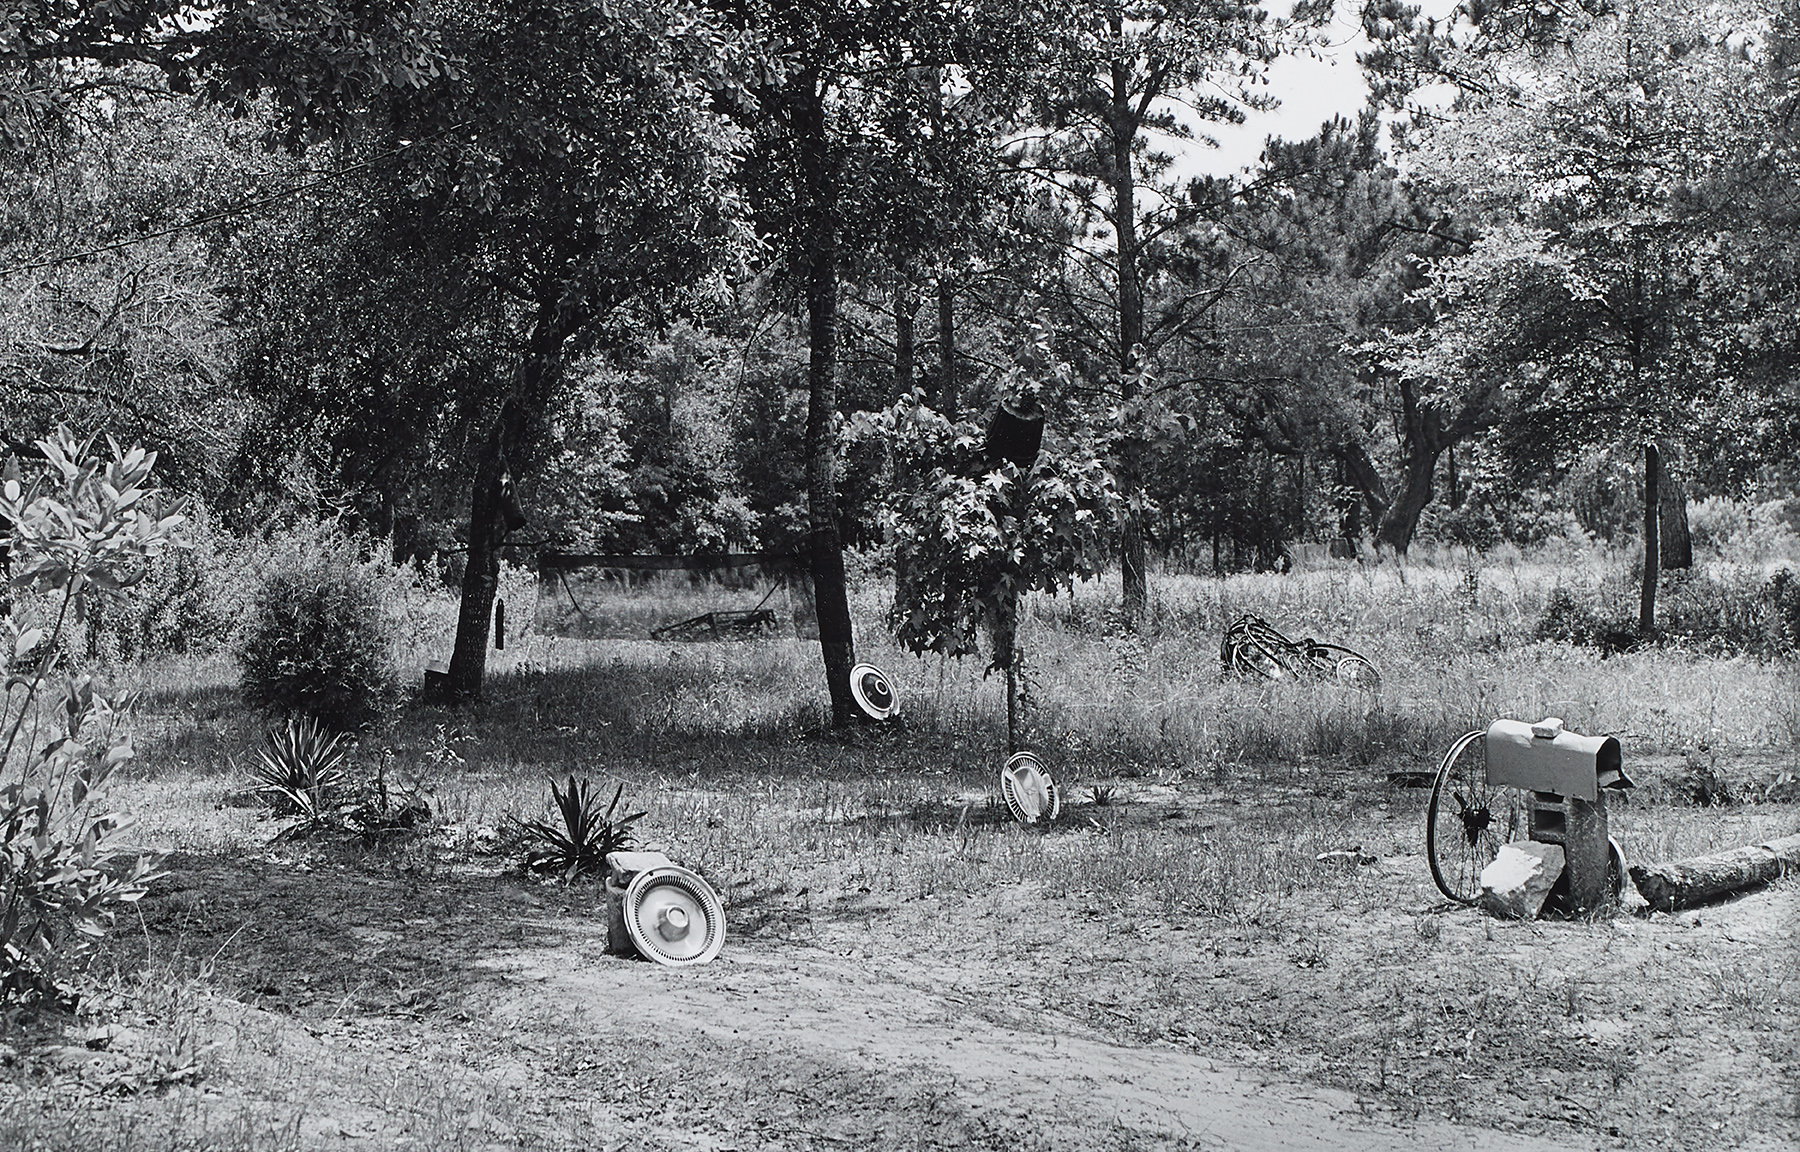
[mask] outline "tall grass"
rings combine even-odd
[[[1028,734],[1065,792],[1065,817],[1048,831],[1017,827],[998,800],[995,775],[1005,750],[1005,688],[978,660],[919,659],[898,649],[882,627],[892,591],[871,579],[853,591],[858,656],[882,666],[902,691],[901,718],[883,727],[830,731],[819,651],[813,642],[671,643],[516,635],[491,656],[485,701],[459,712],[412,703],[396,725],[361,740],[358,763],[420,781],[439,820],[429,843],[371,850],[361,861],[466,896],[465,873],[511,867],[508,821],[547,814],[550,777],[587,776],[649,812],[637,831],[718,885],[740,947],[782,941],[911,949],[907,955],[991,974],[996,958],[1021,964],[1076,1014],[1118,1006],[1143,1036],[1299,1070],[1357,1089],[1405,1101],[1462,1102],[1471,1084],[1546,1066],[1597,1085],[1613,1058],[1580,1039],[1556,1040],[1577,996],[1562,979],[1538,986],[1546,939],[1584,971],[1610,956],[1608,925],[1498,925],[1443,909],[1420,857],[1426,790],[1390,781],[1392,770],[1426,771],[1455,734],[1503,716],[1561,715],[1574,730],[1619,733],[1638,789],[1612,802],[1612,825],[1633,862],[1679,857],[1796,832],[1800,809],[1787,802],[1699,808],[1677,806],[1684,757],[1728,777],[1744,762],[1790,764],[1800,738],[1800,673],[1791,661],[1727,658],[1673,646],[1612,657],[1532,637],[1549,595],[1559,587],[1594,592],[1617,574],[1606,556],[1532,561],[1451,554],[1411,567],[1338,565],[1279,576],[1155,576],[1152,625],[1137,634],[1120,628],[1116,580],[1028,602],[1023,631]],[[143,844],[225,857],[269,845],[272,826],[239,804],[263,721],[237,706],[232,665],[222,658],[172,656],[116,670],[145,691],[133,781],[119,795]],[[1243,611],[1262,615],[1290,635],[1343,643],[1369,654],[1383,674],[1380,689],[1222,679],[1217,648],[1226,623]],[[1715,999],[1744,1017],[1784,992],[1783,975],[1720,969]],[[1653,965],[1595,979],[1620,997],[1605,1020],[1634,1019],[1626,998],[1662,1001],[1679,980]],[[0,1143],[85,1148],[44,1109],[15,1117],[0,1105]],[[233,1075],[332,1087],[292,1061],[260,1068],[253,1044],[218,1054]],[[454,613],[417,611],[407,641],[420,656],[448,653]],[[300,1128],[210,1143],[218,1118],[184,1147],[311,1147]],[[1660,1078],[1593,1111],[1621,1123],[1666,1086]],[[515,572],[505,592],[512,621],[530,619],[531,584]],[[355,846],[275,846],[356,864]],[[242,1123],[271,1124],[280,1110],[246,1110]],[[411,1116],[436,1098],[398,1102]],[[163,1114],[143,1120],[159,1139]]]
[[[1378,782],[1391,770],[1425,771],[1457,734],[1503,716],[1528,719],[1557,714],[1575,731],[1618,734],[1628,759],[1697,751],[1729,765],[1738,754],[1784,755],[1800,744],[1800,676],[1792,662],[1711,656],[1674,646],[1611,656],[1531,637],[1552,590],[1605,579],[1605,562],[1577,566],[1453,555],[1438,565],[1339,565],[1280,576],[1156,576],[1152,625],[1140,634],[1120,629],[1116,580],[1080,586],[1074,596],[1028,601],[1022,634],[1028,739],[1065,784],[1122,778],[1228,787],[1299,781],[1312,765],[1336,765]],[[1005,748],[1005,689],[980,660],[921,659],[899,650],[882,626],[892,591],[871,580],[853,592],[859,657],[880,664],[900,687],[904,708],[896,726],[821,739],[828,710],[818,649],[810,640],[679,643],[513,635],[505,652],[491,652],[487,701],[469,713],[424,709],[363,746],[365,762],[390,749],[400,770],[430,781],[447,821],[474,828],[541,813],[549,775],[622,777],[658,791],[670,780],[708,788],[852,779],[927,782],[926,794],[885,801],[892,808],[966,792],[978,803]],[[172,786],[142,796],[143,838],[158,828],[184,847],[255,835],[254,814],[230,807],[196,813],[190,796],[222,804],[242,787],[243,759],[261,736],[260,723],[234,705],[231,667],[216,658],[174,657],[120,670],[145,690],[140,777]],[[1222,679],[1217,648],[1226,623],[1244,611],[1262,615],[1288,634],[1346,644],[1367,654],[1382,671],[1381,688]],[[452,613],[415,612],[408,641],[416,652],[448,651]],[[534,585],[521,573],[508,588],[514,619],[529,619]],[[768,828],[763,846],[787,832]]]

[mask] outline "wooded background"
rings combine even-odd
[[[1421,538],[1484,547],[1585,534],[1647,541],[1641,628],[1653,628],[1657,563],[1680,563],[1687,500],[1718,495],[1792,508],[1800,411],[1793,375],[1800,318],[1796,4],[1471,0],[1442,22],[1388,0],[1363,7],[1369,107],[1302,140],[1273,140],[1245,176],[1178,180],[1176,160],[1218,124],[1279,99],[1264,71],[1282,53],[1313,51],[1331,6],[1303,1],[1281,18],[1230,0],[1100,3],[1053,0],[520,0],[504,3],[5,0],[0,12],[0,434],[15,453],[61,422],[144,443],[222,532],[255,533],[282,519],[338,517],[461,584],[463,607],[452,678],[479,687],[502,547],[538,544],[572,552],[800,552],[810,561],[835,712],[847,715],[851,633],[842,554],[892,546],[895,509],[948,459],[910,455],[895,423],[929,413],[970,439],[1003,399],[1042,409],[1060,476],[1103,467],[1118,508],[1108,536],[1128,622],[1144,613],[1151,561],[1208,572],[1279,566],[1291,541],[1404,553]]]

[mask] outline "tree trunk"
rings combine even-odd
[[[1655,603],[1659,573],[1659,564],[1661,549],[1659,536],[1661,467],[1659,450],[1654,442],[1646,441],[1644,447],[1645,473],[1643,561],[1640,594],[1639,635],[1646,638],[1653,636],[1655,625]]]
[[[830,155],[823,97],[817,78],[800,78],[803,90],[794,118],[802,169],[801,210],[805,218],[806,292],[809,332],[809,400],[804,442],[808,496],[811,568],[820,641],[834,727],[850,723],[859,714],[850,691],[850,671],[854,663],[854,643],[837,515],[836,452],[837,249],[835,168]]]
[[[1122,399],[1128,403],[1136,398],[1135,382],[1143,336],[1143,305],[1138,265],[1139,257],[1135,210],[1135,178],[1132,149],[1137,135],[1137,122],[1132,102],[1129,69],[1120,61],[1111,66],[1112,102],[1109,118],[1113,223],[1117,245],[1118,363]],[[1135,629],[1144,621],[1148,611],[1147,559],[1142,520],[1142,497],[1139,453],[1135,441],[1136,429],[1126,427],[1116,481],[1127,499],[1119,537],[1123,611],[1126,627]],[[1115,37],[1123,36],[1122,24],[1115,16],[1112,29]]]
[[[901,276],[896,285],[894,297],[895,325],[895,347],[894,382],[896,398],[907,395],[913,388],[915,352],[914,315],[918,306],[913,286],[905,276]]]
[[[948,275],[939,274],[936,289],[937,320],[940,354],[939,407],[942,414],[952,421],[958,420],[960,400],[957,376],[954,317],[954,290]]]
[[[995,641],[995,661],[1003,671],[1006,696],[1007,726],[1007,751],[1009,755],[1021,748],[1021,719],[1019,707],[1018,676],[1019,654],[1017,644],[1018,597],[1015,593],[1010,595],[1003,607],[1004,618]]]
[[[483,686],[490,623],[499,580],[500,549],[508,533],[523,522],[512,493],[509,463],[526,459],[550,394],[560,377],[562,346],[569,333],[567,323],[557,317],[554,306],[541,308],[513,394],[506,399],[475,460],[468,537],[467,561],[463,577],[457,627],[447,686],[456,701],[478,698]]]
[[[1404,555],[1416,533],[1419,518],[1433,496],[1432,475],[1439,457],[1450,451],[1449,471],[1454,505],[1462,501],[1453,452],[1457,444],[1494,426],[1494,387],[1479,389],[1451,413],[1421,402],[1410,381],[1401,376],[1393,380],[1402,400],[1399,426],[1402,468],[1398,495],[1390,501],[1385,486],[1363,446],[1352,442],[1337,449],[1346,469],[1348,482],[1362,492],[1376,526],[1376,546],[1385,545]]]
[[[10,581],[12,573],[11,558],[11,542],[14,530],[13,521],[8,517],[0,516],[0,619],[9,616],[12,610],[13,600]]]
[[[1382,516],[1376,537],[1376,544],[1391,547],[1397,555],[1405,556],[1415,535],[1420,515],[1432,498],[1438,451],[1421,449],[1404,462],[1400,490]]]
[[[1666,570],[1684,570],[1693,566],[1692,544],[1687,515],[1687,496],[1685,486],[1665,471],[1660,488],[1659,514],[1660,526],[1660,567]]]
[[[1800,874],[1800,834],[1747,847],[1712,853],[1704,856],[1649,866],[1632,865],[1629,869],[1633,882],[1653,910],[1667,911],[1702,904],[1740,889],[1772,881],[1786,875]]]
[[[491,608],[498,589],[499,549],[505,533],[500,515],[505,429],[517,404],[510,397],[481,448],[475,464],[466,562],[462,580],[459,615],[449,674],[449,691],[456,700],[479,698],[483,685]]]

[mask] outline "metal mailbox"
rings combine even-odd
[[[1621,748],[1617,739],[1607,736],[1583,736],[1564,729],[1561,719],[1550,718],[1535,724],[1503,719],[1495,721],[1486,733],[1486,767],[1488,783],[1596,802],[1602,789],[1619,789],[1633,786],[1622,770]]]
[[[1604,792],[1634,786],[1623,772],[1620,742],[1611,737],[1583,736],[1566,730],[1560,718],[1547,718],[1534,724],[1511,720],[1496,720],[1488,729],[1485,739],[1487,783],[1527,789],[1528,838],[1564,846],[1564,873],[1551,893],[1551,903],[1570,911],[1585,911],[1603,906],[1615,892],[1614,866]]]

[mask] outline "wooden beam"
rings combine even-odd
[[[761,566],[785,572],[805,569],[805,557],[785,553],[693,555],[658,554],[629,555],[589,554],[572,554],[542,551],[537,558],[540,572],[593,568],[638,571],[711,571],[740,567]]]

